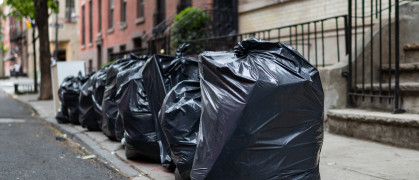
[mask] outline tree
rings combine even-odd
[[[11,7],[11,15],[20,18],[26,18],[31,20],[33,27],[32,31],[34,52],[34,61],[36,66],[36,54],[35,43],[38,38],[39,37],[35,37],[35,27],[37,27],[39,36],[40,46],[40,64],[41,76],[40,95],[39,99],[41,100],[52,99],[52,88],[50,66],[51,62],[50,60],[49,37],[48,19],[49,15],[48,11],[51,10],[51,12],[58,12],[58,6],[54,0],[6,0],[6,4]],[[36,71],[35,73],[35,79],[36,77]],[[36,87],[36,80],[35,85]]]

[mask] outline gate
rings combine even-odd
[[[368,101],[381,104],[386,103],[394,108],[393,113],[401,113],[404,111],[400,109],[399,76],[399,0],[390,0],[386,1],[380,0],[348,0],[348,29],[350,39],[349,44],[349,54],[348,73],[346,74],[348,78],[348,101],[350,106]],[[385,18],[388,20],[383,20]]]

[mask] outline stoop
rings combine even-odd
[[[389,100],[374,98],[376,99],[357,97],[359,98],[351,97],[356,108],[340,109],[332,109],[327,111],[327,122],[328,128],[331,133],[339,134],[357,138],[370,140],[401,147],[409,148],[419,150],[419,43],[404,44],[405,59],[400,62],[400,107],[407,112],[400,114],[391,114],[394,109],[393,99]],[[392,84],[384,83],[380,84],[375,82],[371,86],[370,84],[363,86],[358,84],[356,87],[361,93],[361,89],[367,94],[375,95],[394,94],[394,79],[391,79]],[[383,65],[380,70],[383,75],[383,79],[389,79],[394,77],[395,65],[393,64],[390,66]]]
[[[340,134],[357,138],[370,140],[392,145],[419,150],[419,114],[411,114],[407,113],[401,114],[393,114],[389,112],[384,112],[360,109],[336,109],[328,111],[328,121],[329,131],[333,133]]]

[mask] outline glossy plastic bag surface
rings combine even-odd
[[[104,91],[102,107],[102,125],[101,127],[104,134],[111,139],[116,139],[115,132],[115,127],[118,110],[115,97],[117,90],[118,90],[117,77],[118,74],[124,66],[130,65],[131,58],[124,58],[116,61],[111,64],[107,73],[105,91]]]
[[[157,136],[159,142],[161,157],[161,162],[163,166],[170,170],[174,170],[174,165],[170,157],[170,148],[166,140],[163,135],[158,118],[158,114],[161,108],[164,99],[166,95],[170,90],[172,88],[180,82],[184,80],[198,80],[198,67],[196,58],[188,57],[184,57],[180,56],[176,57],[164,55],[154,55],[149,58],[144,66],[143,77],[144,78],[143,83],[144,88],[150,103],[150,109],[152,113],[155,124]]]
[[[81,90],[79,97],[79,121],[81,125],[89,130],[93,131],[97,131],[101,130],[97,120],[101,118],[101,114],[97,113],[94,108],[94,94],[93,94],[96,81],[97,77],[97,73],[96,73],[92,75],[82,87]]]
[[[127,159],[150,160],[160,162],[160,152],[154,123],[145,91],[142,84],[142,74],[144,62],[139,60],[137,63],[131,65],[130,69],[126,73],[130,74],[127,79],[119,88],[116,95],[119,117],[121,118],[124,131],[124,137],[122,141],[124,145]]]
[[[175,177],[181,177],[181,179],[190,179],[190,172],[191,170],[197,142],[197,137],[199,126],[201,111],[201,100],[200,81],[190,81],[186,80],[181,82],[177,85],[167,94],[162,106],[159,118],[163,132],[168,143],[169,143],[171,154],[171,158],[176,166]]]
[[[198,138],[198,143],[191,174],[192,179],[320,179],[319,168],[319,156],[323,139],[323,122],[324,96],[318,71],[311,65],[295,49],[285,44],[252,39],[245,39],[235,48],[235,52],[204,52],[199,56],[202,99],[202,111],[200,128]]]
[[[147,59],[147,56],[143,55],[144,56],[137,56],[134,54],[130,54],[128,57],[128,62],[124,64],[119,66],[119,71],[116,77],[116,82],[115,87],[117,90],[116,92],[117,94],[119,90],[122,85],[131,79],[129,78],[135,74],[139,74],[138,67],[142,67]],[[119,142],[123,137],[124,133],[123,122],[120,114],[118,110],[118,112],[115,121],[115,137]],[[119,101],[119,98],[116,93],[114,96],[116,104],[121,103],[127,103]]]
[[[102,127],[102,120],[103,122],[102,113],[102,107],[103,99],[106,83],[106,78],[107,72],[109,68],[109,65],[103,67],[95,73],[95,79],[96,79],[93,90],[93,97],[94,109],[100,116],[97,120],[97,122],[100,128]]]
[[[77,77],[73,76],[67,76],[63,81],[59,88],[58,93],[59,98],[61,104],[58,112],[56,118],[59,123],[66,123],[70,122],[74,124],[79,124],[79,101],[78,97],[80,93],[80,89],[87,80],[88,79],[90,75],[84,76],[82,76],[80,72]]]

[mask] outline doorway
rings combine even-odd
[[[98,45],[97,48],[97,70],[99,70],[102,64],[102,49],[101,45]]]

